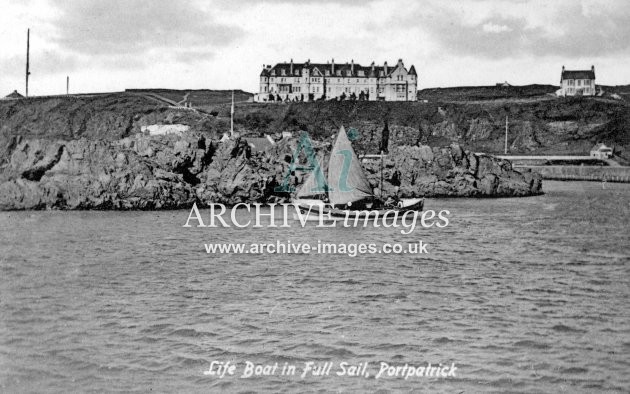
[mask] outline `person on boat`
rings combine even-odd
[[[367,199],[357,201],[353,202],[349,202],[345,204],[344,209],[349,210],[357,210],[372,209],[374,205],[374,201]]]
[[[401,200],[399,196],[399,187],[395,186],[394,190],[394,194],[391,195],[385,200],[384,205],[388,207],[396,207]]]

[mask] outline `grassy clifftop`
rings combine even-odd
[[[235,92],[236,100],[235,127],[241,134],[254,136],[289,131],[307,130],[314,139],[327,140],[342,126],[357,128],[363,137],[356,143],[360,152],[371,153],[377,150],[385,124],[390,129],[390,141],[393,146],[427,144],[440,147],[455,142],[475,152],[503,153],[506,116],[509,124],[508,133],[509,152],[516,154],[586,154],[597,141],[613,145],[621,157],[630,159],[630,102],[602,97],[557,98],[548,93],[556,88],[548,85],[533,85],[528,87],[471,87],[421,90],[428,102],[372,102],[252,103],[242,102],[251,95],[244,92]],[[229,130],[231,91],[183,91],[153,89],[99,95],[67,96],[0,101],[0,141],[5,148],[18,136],[26,137],[75,139],[81,137],[113,140],[138,132],[141,126],[156,123],[182,123],[215,139]],[[177,110],[152,95],[168,96],[171,101],[182,100],[187,94],[199,111]],[[622,98],[628,87],[604,87],[607,92],[616,92]],[[205,105],[196,106],[194,100],[202,100]]]
[[[416,145],[421,142],[433,145],[444,145],[455,141],[470,150],[491,153],[503,153],[506,117],[508,121],[508,140],[509,152],[515,154],[586,154],[595,143],[603,142],[615,147],[617,154],[630,159],[630,104],[623,100],[584,97],[576,98],[557,98],[547,94],[537,96],[536,91],[545,91],[547,87],[540,87],[516,97],[481,99],[488,96],[482,88],[467,92],[448,90],[448,94],[432,93],[435,97],[425,102],[334,102],[246,104],[237,106],[235,120],[238,130],[248,134],[276,133],[286,131],[306,130],[317,139],[324,139],[334,134],[339,126],[354,127],[361,131],[366,151],[377,149],[383,127],[387,124],[390,131],[391,141],[394,145]],[[229,107],[218,107],[220,116],[229,117]]]

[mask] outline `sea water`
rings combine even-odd
[[[545,182],[545,195],[526,198],[488,199],[427,199],[425,208],[452,212],[446,228],[419,228],[407,236],[392,228],[318,228],[314,226],[283,228],[182,228],[190,211],[132,212],[0,212],[0,391],[5,392],[175,392],[304,391],[531,392],[624,392],[630,385],[630,184],[571,182]],[[280,241],[348,243],[425,242],[428,253],[415,255],[395,254],[228,254],[206,254],[204,243],[274,242]],[[375,380],[382,363],[395,366],[455,366],[455,377],[404,377],[384,375]],[[229,362],[235,365],[234,374],[212,375],[207,371]],[[259,366],[260,376],[242,377],[247,365]],[[338,375],[343,362],[347,373],[351,365],[359,376]],[[295,365],[297,374],[280,374],[285,365]],[[313,369],[300,377],[307,362]]]

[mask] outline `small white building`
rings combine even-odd
[[[592,148],[590,152],[590,156],[595,158],[602,159],[607,159],[613,156],[613,148],[609,147],[602,143],[598,143],[600,144],[597,144]]]
[[[13,90],[15,91],[11,93],[3,98],[1,99],[6,100],[11,100],[22,99],[25,97],[21,95],[21,94],[16,91],[18,90]]]
[[[562,66],[561,78],[560,83],[560,88],[557,93],[560,96],[596,96],[595,73],[594,65],[590,70],[565,70],[565,66]]]

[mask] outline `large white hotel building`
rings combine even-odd
[[[376,66],[373,61],[370,66],[365,67],[354,63],[336,64],[333,58],[332,62],[322,63],[293,63],[293,61],[264,66],[260,76],[259,93],[255,95],[255,101],[259,102],[272,101],[312,101],[320,99],[352,98],[374,101],[380,100],[387,101],[417,101],[417,74],[413,64],[408,71],[400,58],[396,65],[390,66],[386,62],[381,66]]]

